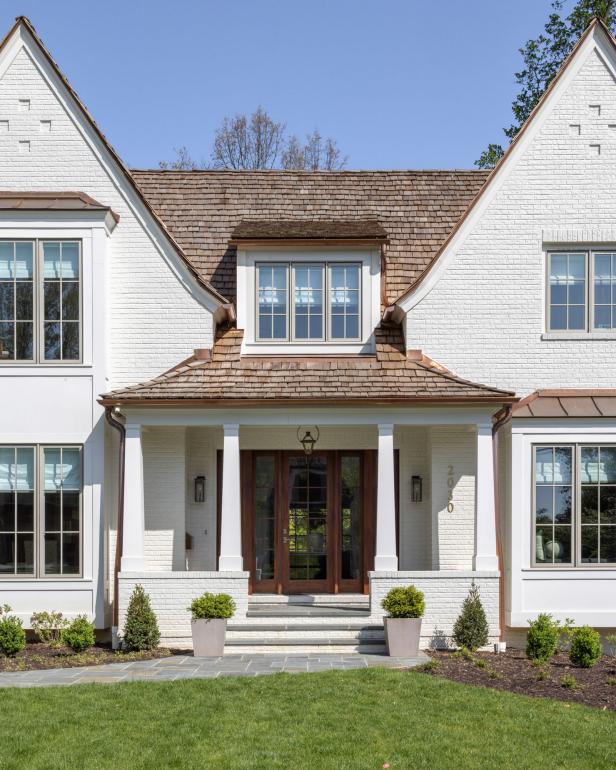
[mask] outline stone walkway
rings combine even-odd
[[[361,669],[378,666],[392,668],[409,668],[427,661],[428,657],[421,652],[417,658],[391,658],[384,655],[370,654],[326,654],[291,654],[287,655],[273,654],[232,654],[216,658],[197,658],[190,655],[181,655],[144,661],[117,663],[86,667],[0,673],[0,687],[39,687],[93,683],[110,683],[140,681],[174,681],[182,679],[208,679],[226,676],[256,676],[283,672],[290,673]]]

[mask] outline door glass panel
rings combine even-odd
[[[327,559],[328,527],[327,514],[327,459],[323,457],[312,457],[309,464],[304,456],[289,458],[289,523],[288,538],[289,560],[289,577],[291,581],[306,580],[327,580]]]
[[[360,458],[356,456],[342,456],[340,474],[341,487],[340,491],[341,511],[341,579],[346,580],[356,580],[360,578],[361,534]]]
[[[275,460],[273,456],[255,456],[255,548],[255,581],[274,580],[275,517]]]

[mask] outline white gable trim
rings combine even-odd
[[[173,247],[167,235],[148,210],[118,164],[101,139],[42,51],[39,43],[32,35],[25,25],[20,23],[0,53],[0,81],[20,51],[24,50],[62,106],[67,115],[92,151],[110,180],[122,197],[158,252],[179,281],[195,300],[213,313],[223,306],[223,301],[217,298],[200,283]]]
[[[600,25],[596,24],[592,30],[580,44],[558,79],[546,94],[543,102],[519,135],[519,139],[512,145],[489,179],[485,187],[469,213],[455,232],[436,261],[430,266],[424,279],[396,302],[397,306],[407,313],[427,296],[440,280],[455,255],[510,175],[519,160],[542,127],[564,93],[592,53],[596,50],[616,81],[616,58],[613,41],[608,37]]]

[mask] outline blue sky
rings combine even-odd
[[[125,162],[134,167],[156,167],[160,159],[173,157],[173,147],[185,144],[194,157],[208,159],[213,135],[223,116],[252,110],[261,103],[275,119],[285,121],[289,130],[302,135],[318,127],[323,135],[334,137],[349,159],[348,168],[469,168],[489,141],[502,141],[501,127],[510,123],[510,104],[516,92],[513,74],[520,66],[519,46],[542,30],[550,8],[550,0],[516,0],[515,4],[485,0],[265,0],[109,0],[1,0],[0,27],[4,35],[18,14],[27,15],[69,80]]]

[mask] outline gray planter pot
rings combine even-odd
[[[384,617],[385,636],[388,654],[393,657],[418,657],[422,618],[394,618]]]
[[[217,657],[222,656],[224,651],[227,619],[192,619],[191,624],[194,657]]]

